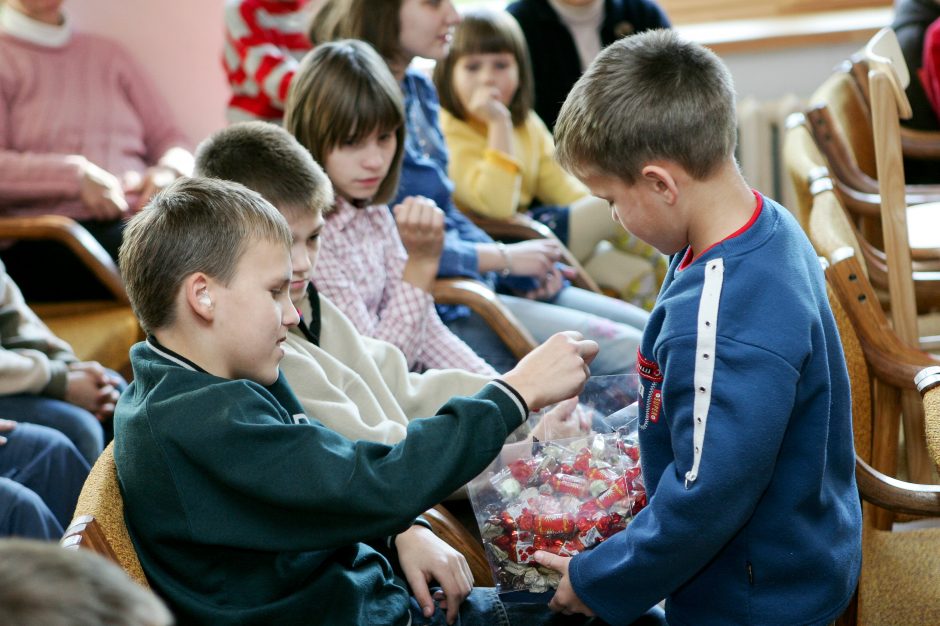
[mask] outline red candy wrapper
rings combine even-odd
[[[541,594],[557,588],[560,575],[538,565],[533,558],[535,551],[542,550],[565,556],[572,556],[592,547],[626,528],[632,518],[647,502],[640,470],[635,407],[617,411],[636,398],[636,375],[592,378],[580,398],[580,409],[591,411],[592,430],[579,436],[542,442],[526,440],[505,444],[500,456],[479,476],[468,485],[471,503],[480,528],[485,550],[499,591]],[[597,400],[598,395],[607,400],[607,405]]]

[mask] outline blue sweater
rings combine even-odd
[[[676,255],[644,333],[639,364],[642,396],[640,404],[642,464],[650,501],[625,532],[572,559],[569,573],[576,593],[589,606],[611,624],[627,623],[665,596],[669,624],[826,624],[846,607],[858,579],[861,557],[861,511],[854,476],[854,454],[848,374],[817,257],[793,217],[779,205],[765,198],[759,216],[745,232],[714,247],[683,269],[682,254]],[[698,319],[707,273],[720,273],[724,267],[716,318]],[[698,356],[700,373],[714,366],[713,377],[693,380]],[[698,416],[703,416],[701,443],[693,442]],[[693,412],[696,395],[704,409]]]

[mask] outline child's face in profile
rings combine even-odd
[[[399,15],[399,44],[408,61],[417,56],[440,61],[446,54],[450,44],[453,29],[460,20],[460,16],[451,0],[401,0]]]
[[[454,90],[464,110],[470,112],[481,106],[481,100],[492,99],[507,107],[512,102],[519,85],[518,65],[512,52],[499,52],[497,53],[479,53],[462,55],[454,64],[453,73]]]
[[[397,140],[394,129],[385,131],[374,131],[358,142],[344,141],[330,151],[326,157],[324,167],[334,187],[335,192],[350,200],[368,201],[374,196],[388,173],[394,157],[397,145]]]
[[[292,210],[285,213],[292,235],[291,259],[292,271],[289,289],[291,302],[296,306],[303,300],[309,282],[316,264],[319,248],[321,231],[324,223],[320,212]]]
[[[578,178],[589,188],[592,194],[608,202],[611,207],[612,219],[635,236],[667,255],[674,254],[688,245],[688,224],[662,201],[657,186],[657,181],[643,176],[634,184],[629,185],[619,178],[614,176],[596,174]]]
[[[297,325],[300,317],[290,299],[291,265],[290,255],[281,242],[257,240],[250,244],[238,262],[234,276],[227,286],[214,281],[208,289],[213,313],[213,325],[219,339],[221,369],[217,374],[228,379],[247,379],[266,386],[274,383],[278,376],[278,365],[284,354],[282,344],[290,328]]]

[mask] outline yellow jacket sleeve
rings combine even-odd
[[[511,155],[488,148],[485,132],[477,129],[441,109],[441,123],[450,154],[448,173],[454,184],[454,198],[460,209],[474,212],[484,216],[499,219],[509,219],[518,211],[522,178],[520,162]]]
[[[525,125],[533,150],[537,152],[538,164],[532,196],[543,204],[550,205],[569,205],[583,197],[589,195],[589,190],[575,177],[563,169],[554,158],[554,142],[551,134],[545,125],[534,112],[530,112]]]

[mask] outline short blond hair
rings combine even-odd
[[[154,197],[146,208],[130,220],[125,230],[119,254],[119,265],[131,305],[143,328],[147,333],[171,326],[176,320],[176,299],[185,278],[194,273],[201,272],[227,285],[234,277],[238,262],[250,243],[264,240],[279,243],[289,252],[293,238],[285,218],[259,194],[237,183],[209,178],[180,178]]]
[[[737,135],[734,86],[729,71],[716,55],[700,45],[683,39],[673,30],[653,30],[623,38],[604,49],[573,87],[561,109],[554,131],[556,146],[555,157],[565,168],[579,176],[600,174],[618,177],[628,184],[636,183],[645,164],[662,159],[676,163],[695,179],[704,180],[733,158]]]

